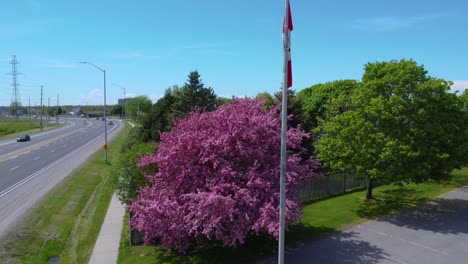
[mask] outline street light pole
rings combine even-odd
[[[104,118],[105,136],[105,147],[104,145],[105,151],[105,162],[108,163],[108,157],[107,134],[107,114],[106,97],[106,72],[107,71],[103,70],[104,78]]]
[[[93,66],[102,72],[103,72],[104,80],[104,117],[105,139],[105,143],[104,147],[105,151],[105,162],[108,163],[108,154],[107,135],[107,125],[106,102],[106,71],[103,69],[90,62],[79,62],[83,64],[88,64]]]

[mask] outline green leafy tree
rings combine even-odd
[[[465,112],[468,112],[468,89],[465,89],[463,93],[460,97],[461,103],[462,101],[463,108]]]
[[[304,123],[308,124],[312,128],[316,127],[319,119],[325,119],[328,112],[327,110],[331,107],[337,110],[341,113],[345,111],[349,105],[346,99],[349,98],[350,93],[358,86],[358,82],[354,80],[339,80],[337,81],[329,82],[321,84],[317,84],[302,90],[297,94],[297,98],[302,106]],[[338,104],[332,107],[332,104]]]
[[[430,77],[424,67],[411,60],[370,63],[366,65],[362,81],[353,92],[351,96],[352,108],[319,122],[320,126],[315,131],[320,135],[316,146],[318,157],[326,166],[336,170],[353,170],[367,178],[367,199],[372,199],[372,188],[376,180],[382,183],[399,183],[412,182],[419,183],[430,180],[442,180],[448,178],[451,171],[467,163],[468,135],[466,128],[468,124],[467,114],[462,111],[461,99],[449,92],[450,84],[444,80]]]
[[[137,166],[137,163],[140,158],[154,152],[156,148],[152,143],[139,143],[124,151],[119,158],[118,164],[112,173],[112,183],[115,188],[120,201],[126,204],[129,204],[129,199],[135,199],[137,196],[139,188],[140,189],[148,184],[148,181],[144,173],[155,173],[157,169],[155,165],[153,165],[142,167]]]
[[[261,101],[264,100],[265,100],[263,104],[264,108],[267,110],[269,110],[278,105],[279,103],[277,99],[267,92],[261,92],[256,95],[256,98]]]
[[[10,105],[9,112],[11,115],[15,115],[28,114],[28,108],[23,106],[21,103],[13,102]]]
[[[288,124],[295,128],[296,128],[301,124],[303,129],[306,131],[310,131],[310,127],[304,122],[303,117],[302,106],[301,102],[297,99],[295,92],[293,89],[288,89],[287,92],[288,99],[287,106],[287,111],[288,115],[292,115],[292,119],[288,120]],[[274,94],[276,101],[280,104],[282,103],[282,88]]]
[[[231,103],[232,102],[232,98],[221,97],[217,97],[216,99],[216,103],[215,104],[217,107],[222,105]]]
[[[56,116],[58,110],[58,116],[59,115],[63,114],[63,110],[61,106],[57,107],[59,108],[57,109],[56,105],[55,107],[51,107],[53,106],[47,108],[47,112],[49,116]]]
[[[146,96],[139,96],[131,98],[127,98],[126,105],[126,110],[125,110],[128,117],[133,117],[131,118],[137,119],[142,116],[149,112],[152,106],[152,101]]]
[[[113,115],[117,115],[121,116],[123,113],[123,109],[122,105],[117,105],[119,104],[115,105],[112,108],[112,113]]]

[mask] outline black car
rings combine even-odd
[[[17,138],[17,142],[22,142],[29,141],[31,140],[29,135],[25,134],[26,135],[21,135],[21,136]]]

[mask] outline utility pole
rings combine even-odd
[[[56,122],[58,125],[59,116],[58,118],[59,108],[59,94],[57,94],[57,101],[56,116]]]
[[[40,104],[41,108],[40,119],[41,131],[43,131],[43,105],[42,101],[43,97],[43,87],[41,84],[41,99]]]
[[[30,96],[28,97],[29,101],[29,107],[28,111],[29,119],[31,119],[31,109]]]
[[[48,110],[47,114],[47,118],[50,123],[50,110],[49,112],[50,108],[50,97],[48,97],[48,105],[47,112]]]

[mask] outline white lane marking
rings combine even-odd
[[[51,151],[51,152],[55,152],[55,149],[54,149],[52,150]]]
[[[102,134],[97,137],[70,153],[64,156],[60,159],[54,162],[34,173],[19,182],[18,182],[13,185],[2,191],[0,191],[0,198],[6,195],[37,176],[58,164],[69,157],[74,155],[81,150],[96,142],[101,141],[104,136],[104,134]],[[108,132],[108,134],[113,130],[119,126],[114,126],[114,128],[111,128]]]
[[[32,160],[36,160],[40,158],[39,156],[35,158]]]
[[[17,155],[12,157],[11,156],[10,160],[13,159],[17,158],[19,156]]]
[[[8,171],[12,171],[20,167],[21,166],[17,166],[12,168]]]

